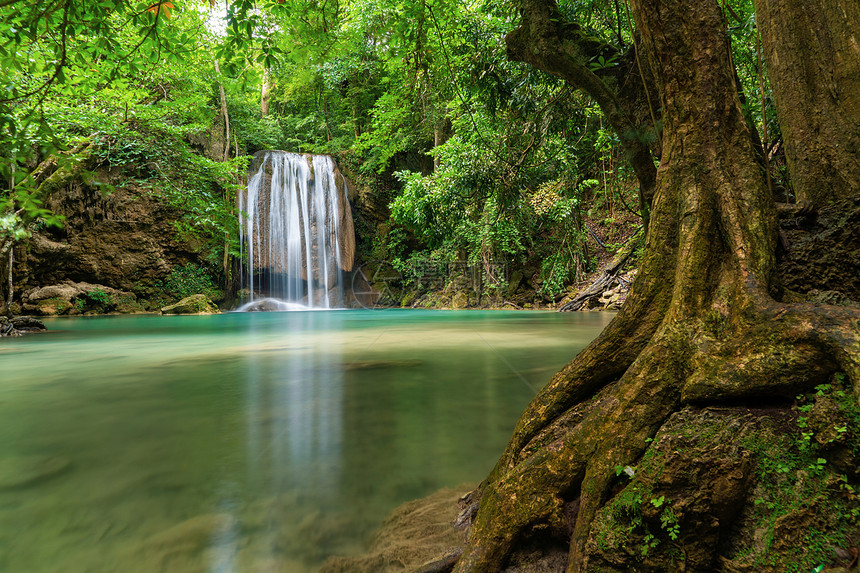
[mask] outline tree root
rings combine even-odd
[[[561,535],[572,529],[568,572],[583,571],[585,546],[596,515],[607,501],[617,468],[633,464],[645,453],[651,439],[670,416],[685,405],[722,403],[728,400],[781,396],[790,397],[812,388],[834,372],[844,371],[860,398],[860,313],[857,309],[805,304],[782,304],[771,301],[755,310],[742,328],[730,328],[717,320],[663,327],[616,382],[599,387],[594,377],[585,376],[566,397],[575,401],[561,413],[545,403],[530,407],[530,411],[541,413],[538,430],[521,423],[517,449],[509,451],[479,491],[480,506],[471,529],[468,546],[453,571],[459,572],[499,571],[514,545],[533,530],[547,529]],[[577,498],[579,507],[573,523],[565,518],[565,506]],[[578,357],[567,370],[581,371],[576,362],[600,360],[595,356]]]

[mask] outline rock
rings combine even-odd
[[[229,514],[204,514],[188,519],[152,536],[138,545],[131,547],[127,566],[123,570],[129,573],[150,573],[157,570],[166,573],[206,573],[212,570],[211,566],[216,555],[227,551],[233,554],[234,548],[228,543],[225,547],[224,542],[236,535],[238,527],[237,520]]]
[[[408,502],[395,509],[386,520],[367,554],[350,558],[329,558],[321,569],[321,573],[388,573],[418,570],[423,564],[460,549],[464,543],[464,534],[454,529],[451,525],[458,513],[457,502],[463,492],[471,490],[472,486],[462,486],[452,489],[445,489],[423,499]]]
[[[10,322],[14,329],[23,332],[42,332],[47,330],[43,322],[37,319],[30,317],[14,317]]]
[[[206,514],[197,516],[177,524],[151,537],[142,544],[148,548],[162,548],[167,550],[193,553],[198,552],[208,547],[212,541],[214,535],[220,532],[225,532],[236,525],[236,519],[229,514]]]
[[[10,319],[4,316],[0,316],[0,336],[9,336],[14,335],[14,328],[12,324]]]
[[[220,312],[218,308],[206,295],[200,294],[196,294],[191,296],[187,297],[172,305],[161,308],[161,314],[211,314]]]
[[[821,290],[813,289],[808,292],[806,296],[807,301],[816,304],[824,304],[842,306],[857,306],[858,304],[841,292],[833,290]]]
[[[16,317],[12,318],[4,317],[0,317],[0,336],[16,336],[24,334],[42,332],[47,330],[44,324],[40,321],[34,318],[28,317]]]
[[[380,369],[399,368],[409,368],[419,366],[423,364],[422,360],[412,359],[404,359],[402,360],[369,360],[353,361],[343,365],[343,370],[348,371]]]
[[[34,230],[32,237],[16,247],[15,268],[16,292],[23,293],[30,289],[47,285],[60,285],[67,279],[112,287],[124,291],[142,292],[156,287],[175,267],[200,260],[201,256],[194,248],[193,241],[179,239],[174,224],[182,215],[157,194],[139,186],[120,170],[109,171],[96,165],[98,158],[79,164],[88,174],[68,177],[60,185],[51,185],[44,199],[44,207],[65,218],[63,228],[47,227]],[[104,186],[96,183],[113,183],[113,191],[104,194]]]
[[[82,282],[76,283],[67,279],[64,283],[31,289],[25,292],[23,296],[23,306],[26,311],[42,316],[71,315],[87,313],[96,313],[119,312],[123,313],[138,312],[142,309],[133,293],[112,288],[104,285]]]
[[[509,281],[507,292],[507,296],[510,297],[514,295],[522,282],[524,276],[522,271],[518,270],[513,272]]]
[[[5,458],[0,461],[0,491],[26,488],[47,481],[64,473],[71,468],[71,461],[63,457],[43,456],[34,455]]]
[[[451,307],[455,309],[463,309],[467,308],[468,304],[468,297],[466,293],[462,291],[458,291],[452,298]]]

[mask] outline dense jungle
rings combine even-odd
[[[349,202],[349,264],[337,263],[379,306],[420,309],[607,311],[612,318],[600,334],[536,389],[482,482],[407,503],[394,512],[360,554],[327,558],[323,571],[588,572],[839,572],[860,568],[860,4],[853,0],[512,0],[508,1],[394,0],[0,0],[0,172],[0,332],[39,330],[39,318],[234,309],[256,296],[242,272],[250,254],[243,236],[251,176],[266,150],[332,156]],[[368,306],[358,295],[347,294],[349,306]],[[310,300],[314,269],[304,273]]]

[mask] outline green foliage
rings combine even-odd
[[[837,374],[831,383],[819,385],[814,392],[797,397],[797,409],[800,415],[797,419],[798,432],[793,435],[781,435],[765,442],[755,439],[744,445],[757,454],[759,484],[755,501],[756,531],[762,531],[765,548],[757,556],[754,566],[788,564],[786,571],[800,572],[812,570],[818,564],[830,561],[833,546],[845,547],[860,524],[860,502],[853,479],[839,472],[827,459],[835,447],[849,450],[851,459],[856,460],[860,450],[856,434],[860,429],[860,412],[852,392],[844,387],[844,375]],[[769,550],[776,539],[776,525],[786,516],[810,511],[811,504],[818,504],[816,510],[831,521],[833,528],[827,531],[811,528],[806,533],[806,546],[796,548],[796,555],[774,554]]]
[[[92,304],[105,308],[111,306],[114,302],[109,294],[100,288],[96,288],[84,294],[85,296]]]
[[[169,296],[177,299],[181,299],[196,294],[205,294],[209,299],[218,300],[224,295],[218,288],[211,272],[203,267],[192,263],[175,267],[166,278],[155,285],[159,289]]]
[[[152,3],[132,0],[87,3],[65,1],[4,3],[0,9],[0,81],[4,87],[0,101],[0,152],[8,161],[0,163],[0,175],[5,185],[0,191],[0,250],[28,235],[34,223],[59,225],[62,221],[41,206],[46,191],[32,169],[46,158],[91,140],[109,145],[114,139],[121,144],[107,152],[108,166],[129,164],[151,160],[139,137],[124,137],[126,131],[144,132],[153,124],[179,138],[211,122],[212,114],[205,110],[212,88],[198,66],[205,53],[196,49],[210,42],[201,24],[206,12],[198,2],[183,3],[174,10],[147,10]],[[62,163],[78,161],[75,152],[60,157],[59,171],[63,169]]]
[[[487,2],[348,0],[340,2],[230,0],[222,30],[211,33],[205,22],[212,3],[201,1],[174,2],[174,9],[148,10],[152,3],[134,0],[82,3],[63,0],[46,4],[16,2],[0,7],[0,66],[5,95],[0,98],[0,152],[11,160],[0,167],[0,176],[13,183],[0,196],[0,247],[26,237],[33,222],[61,223],[42,207],[38,186],[28,177],[35,164],[52,153],[92,139],[101,165],[118,170],[185,213],[178,232],[203,244],[213,265],[223,252],[237,254],[234,200],[244,167],[244,159],[221,166],[190,150],[187,141],[220,131],[219,84],[225,90],[231,126],[230,156],[274,148],[352,157],[352,171],[391,201],[392,220],[374,246],[400,265],[415,259],[481,262],[490,274],[490,260],[539,269],[538,295],[553,300],[593,267],[593,257],[585,251],[584,215],[619,220],[617,210],[636,211],[635,190],[615,134],[607,127],[597,106],[558,79],[506,58],[504,38],[519,21],[512,5]],[[597,76],[613,73],[632,41],[632,22],[620,4],[599,0],[560,2],[562,15],[580,24],[580,39],[603,46],[588,64]],[[758,118],[763,104],[771,141],[778,135],[766,80],[764,97],[755,98],[763,72],[758,62],[751,1],[731,0],[724,5],[750,117]],[[270,115],[260,113],[260,90],[265,80],[270,84]],[[646,143],[657,136],[650,128],[640,135]],[[219,61],[222,73],[216,76],[213,57]]]

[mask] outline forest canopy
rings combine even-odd
[[[391,225],[365,249],[408,270],[410,259],[508,261],[538,269],[540,293],[553,299],[573,280],[579,280],[596,265],[595,253],[587,250],[585,217],[607,226],[606,243],[621,242],[614,223],[643,216],[635,179],[616,130],[593,98],[551,75],[509,58],[504,39],[519,21],[514,6],[488,2],[177,2],[100,2],[90,5],[61,2],[7,2],[2,6],[4,91],[0,112],[4,156],[3,177],[15,191],[4,193],[4,237],[24,237],[31,222],[59,223],[39,205],[38,179],[30,176],[43,157],[94,140],[109,163],[141,163],[144,157],[185,157],[183,141],[228,118],[229,158],[268,148],[341,155],[391,209]],[[633,24],[626,12],[610,2],[572,2],[562,8],[600,48],[586,64],[597,74],[628,73]],[[188,173],[170,174],[188,182],[171,200],[193,205],[214,237],[230,226],[212,191]],[[742,72],[752,90],[761,75],[755,65],[751,5],[741,3],[734,12],[743,20],[735,32],[744,39],[739,59],[752,66]],[[648,114],[639,137],[651,149],[658,145],[659,118]],[[206,164],[207,177],[224,179],[226,166]],[[225,114],[219,113],[219,87],[223,89]],[[750,113],[757,116],[759,98],[751,98]]]

